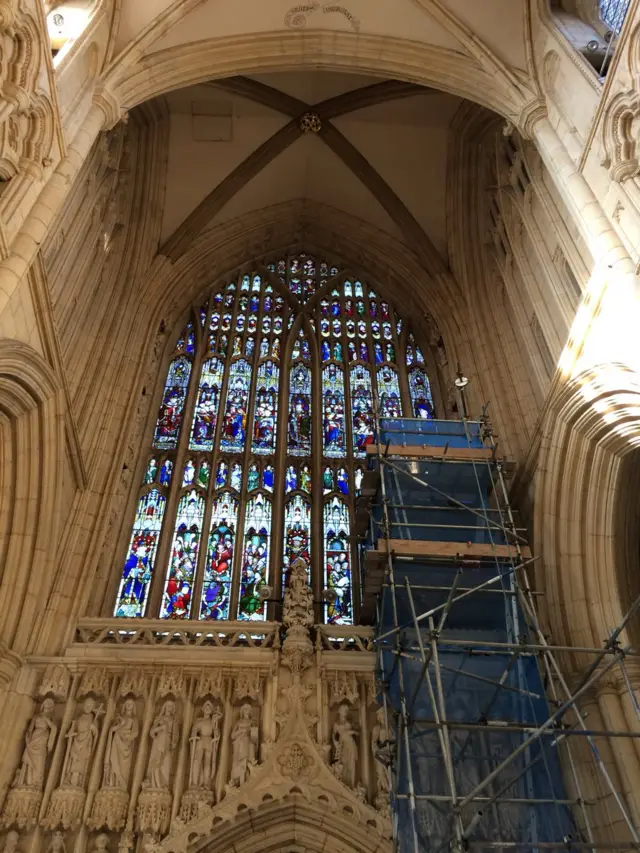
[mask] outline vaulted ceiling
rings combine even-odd
[[[172,250],[199,231],[270,205],[301,199],[328,205],[369,223],[408,243],[423,231],[441,255],[446,253],[445,195],[448,124],[461,99],[417,86],[361,76],[318,71],[262,75],[258,78],[233,78],[180,90],[166,97],[172,118],[162,238]],[[299,118],[310,112],[321,120],[317,130],[304,131]]]
[[[170,115],[170,138],[161,240],[163,253],[177,260],[203,231],[291,201],[330,210],[372,227],[411,249],[432,271],[448,268],[446,187],[451,120],[467,96],[483,104],[504,103],[503,115],[517,115],[530,96],[527,77],[526,0],[345,0],[339,4],[280,0],[120,0],[114,20],[110,67],[106,75],[125,108],[161,93],[156,99]],[[421,70],[413,74],[380,70],[393,55]],[[334,39],[344,60],[326,62],[327,45]],[[238,70],[230,78],[217,70],[235,65]],[[442,85],[428,85],[445,68]],[[313,114],[312,128],[302,117]]]

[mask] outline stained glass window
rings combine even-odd
[[[190,448],[194,450],[212,450],[217,422],[224,368],[223,362],[217,358],[211,358],[204,363],[201,372],[199,389],[190,442]]]
[[[127,557],[124,566],[115,609],[115,615],[123,617],[144,617],[150,583],[152,578],[154,565],[166,501],[159,491],[154,489],[144,494],[139,500]]]
[[[284,559],[283,586],[288,580],[288,573],[294,561],[298,559],[304,559],[309,573],[310,569],[311,513],[310,503],[300,495],[297,495],[287,502],[285,510]]]
[[[291,371],[290,378],[289,412],[288,421],[288,450],[293,455],[307,455],[311,453],[311,369],[303,364],[296,364]]]
[[[374,431],[374,422],[372,389],[369,369],[361,365],[357,365],[351,368],[350,376],[351,386],[352,431],[354,452],[358,455],[364,455],[367,445],[373,443]]]
[[[189,618],[191,607],[194,580],[204,512],[204,499],[194,491],[183,495],[178,504],[176,523],[162,604],[161,618],[182,619]]]
[[[279,369],[273,361],[266,361],[258,367],[257,385],[254,420],[252,449],[254,453],[265,454],[273,453],[275,449],[275,424],[279,378]]]
[[[342,368],[332,364],[323,369],[323,435],[324,455],[331,457],[340,457],[346,454],[345,430],[345,413],[344,380]]]
[[[207,553],[205,562],[200,615],[201,619],[228,619],[230,606],[234,549],[238,508],[238,500],[231,492],[223,492],[215,497],[212,510],[211,522]]]
[[[349,624],[353,621],[352,602],[352,584],[349,548],[350,513],[346,503],[335,496],[325,504],[324,515],[324,529],[325,545],[324,549],[325,567],[325,584],[329,593],[325,607],[325,618],[328,623]]]
[[[413,409],[413,413],[416,418],[434,418],[433,402],[428,378],[424,370],[420,368],[414,368],[409,373],[409,386]]]
[[[367,465],[365,459],[375,433],[375,405],[383,417],[434,417],[434,404],[421,343],[410,324],[405,326],[386,294],[323,259],[301,252],[271,259],[264,268],[250,270],[212,286],[181,325],[175,346],[171,346],[160,408],[151,443],[141,461],[137,507],[126,550],[118,567],[120,579],[114,614],[124,617],[255,621],[275,617],[276,611],[264,586],[281,591],[293,559],[304,559],[313,582],[324,589],[325,619],[342,625],[357,619],[359,571],[349,539],[352,517]],[[322,540],[311,553],[313,500],[322,500]],[[279,518],[277,541],[273,539],[272,516]]]
[[[183,412],[191,370],[191,361],[185,357],[178,357],[171,363],[164,389],[162,401],[156,424],[153,446],[162,449],[171,449],[176,448],[183,418]]]
[[[377,377],[380,409],[380,413],[381,417],[390,418],[401,417],[402,411],[399,386],[397,373],[394,369],[387,366],[379,368]]]
[[[238,620],[265,620],[266,605],[260,597],[260,590],[267,582],[271,527],[271,503],[267,497],[260,493],[247,503],[244,530],[244,543],[238,612]]]
[[[251,367],[248,361],[241,359],[231,364],[224,417],[222,426],[221,449],[230,452],[241,452],[244,448],[246,433],[247,410],[251,383]]]

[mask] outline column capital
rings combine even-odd
[[[534,139],[534,127],[542,120],[548,118],[547,108],[544,99],[540,98],[535,98],[526,104],[519,114],[517,122],[517,126],[520,132],[526,139]]]

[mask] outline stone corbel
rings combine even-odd
[[[607,169],[612,180],[621,183],[640,174],[640,153],[638,149],[637,140],[640,129],[640,97],[636,91],[630,90],[615,95],[608,108],[603,122],[602,136],[603,157],[601,163]]]
[[[113,91],[105,83],[99,83],[96,87],[93,96],[93,104],[103,112],[105,120],[103,130],[111,130],[122,120],[126,122],[128,118],[128,111],[121,107],[120,103]]]

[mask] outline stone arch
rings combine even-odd
[[[63,398],[57,379],[48,364],[29,345],[11,340],[0,340],[0,455],[2,459],[2,476],[0,487],[0,565],[5,566],[0,576],[0,606],[3,616],[0,632],[0,686],[10,680],[23,654],[34,650],[37,642],[34,627],[43,617],[48,595],[53,585],[61,484],[61,463],[64,453]]]
[[[344,853],[385,853],[391,849],[391,842],[375,827],[361,824],[350,811],[346,811],[330,796],[324,801],[310,801],[300,793],[291,793],[282,799],[264,802],[259,806],[239,813],[234,820],[224,824],[214,826],[212,831],[201,837],[189,847],[190,853],[231,853],[235,850],[241,850],[245,853],[268,853],[285,850],[318,853],[329,850],[338,850]],[[165,842],[167,850],[171,851],[171,845]]]
[[[640,444],[640,382],[637,373],[619,364],[598,364],[569,382],[552,403],[543,423],[537,476],[535,522],[536,551],[544,562],[540,579],[547,598],[546,613],[555,641],[584,646],[600,646],[603,640],[620,622],[630,602],[628,597],[637,584],[626,576],[627,571],[637,572],[637,555],[631,567],[629,542],[622,537],[621,508],[627,504],[636,479],[632,463],[637,461]],[[635,628],[629,626],[625,635],[630,639],[637,630],[637,619]]]
[[[383,76],[435,88],[471,100],[513,120],[519,116],[527,101],[523,91],[487,74],[480,65],[464,53],[388,36],[317,30],[289,30],[204,40],[150,53],[134,64],[131,60],[133,49],[122,54],[104,80],[125,110],[172,90],[223,77],[310,68]]]
[[[158,255],[140,284],[135,304],[129,307],[124,323],[135,322],[136,327],[150,330],[145,338],[138,336],[140,350],[132,359],[146,365],[141,383],[145,386],[144,411],[131,409],[126,456],[113,459],[113,474],[119,483],[109,506],[110,523],[103,544],[103,571],[92,587],[88,613],[108,612],[115,593],[115,554],[129,532],[135,477],[130,476],[141,458],[139,450],[157,412],[152,401],[160,393],[163,375],[164,342],[156,333],[159,328],[174,329],[208,287],[231,274],[238,268],[290,250],[304,250],[339,260],[365,280],[382,284],[403,316],[413,318],[414,329],[429,339],[427,311],[433,316],[443,336],[450,364],[456,364],[456,347],[460,332],[456,313],[447,302],[449,292],[440,280],[425,270],[413,252],[389,234],[326,205],[311,205],[308,200],[279,204],[246,214],[206,230],[195,239],[186,253],[172,264],[166,256]],[[428,365],[438,411],[445,411],[446,391],[441,370],[432,359]],[[131,400],[140,400],[138,393],[132,393]]]
[[[535,497],[535,550],[541,561],[536,584],[543,592],[543,631],[550,627],[553,642],[598,648],[620,623],[638,589],[638,547],[633,548],[625,525],[638,511],[638,495],[632,491],[638,482],[637,467],[640,442],[640,381],[637,373],[621,364],[598,364],[571,380],[550,406],[543,421]],[[616,668],[584,697],[583,704],[593,727],[638,731],[638,722],[623,674]],[[640,814],[637,781],[640,777],[640,751],[614,743],[603,745],[603,759],[619,791],[623,794],[635,822]],[[575,684],[593,658],[573,653],[564,655],[563,667],[569,684]],[[618,638],[622,647],[639,640],[638,612]],[[605,795],[594,791],[595,824],[607,825]],[[633,657],[625,663],[632,688],[637,691],[640,683],[640,668]]]

